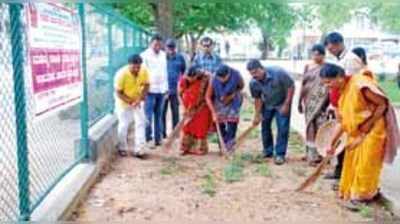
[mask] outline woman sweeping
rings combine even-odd
[[[324,46],[320,44],[313,45],[312,51],[313,63],[308,65],[306,65],[300,93],[300,97],[298,107],[300,113],[305,113],[306,127],[306,156],[305,158],[312,167],[321,161],[321,156],[318,155],[315,145],[315,139],[317,131],[322,124],[327,121],[328,116],[327,113],[327,109],[329,105],[329,96],[327,87],[324,86],[319,75],[321,69],[324,63],[325,55],[325,51]]]
[[[194,66],[189,69],[187,74],[183,76],[179,82],[178,92],[184,108],[184,117],[191,117],[182,129],[181,146],[182,155],[190,154],[199,155],[205,155],[208,151],[207,135],[211,122],[211,113],[205,101],[205,96],[209,80],[209,76],[200,70],[199,66]]]
[[[226,65],[221,65],[217,70],[207,89],[206,100],[211,111],[214,123],[220,127],[223,140],[227,148],[228,152],[232,152],[233,147],[235,143],[235,138],[239,121],[239,115],[242,102],[242,97],[241,92],[244,86],[244,82],[239,72],[236,70]]]
[[[345,200],[344,205],[348,208],[354,210],[358,210],[363,203],[369,202],[375,199],[379,192],[379,180],[384,160],[389,163],[393,162],[396,151],[400,143],[400,136],[394,111],[387,98],[384,93],[380,90],[371,72],[365,69],[362,73],[351,76],[345,76],[344,70],[336,65],[330,64],[326,64],[321,70],[320,75],[324,83],[330,88],[338,88],[340,95],[338,103],[338,110],[341,127],[332,135],[336,138],[344,132],[348,135],[348,139],[340,182],[339,189],[339,194],[341,198]],[[327,153],[334,153],[333,142],[332,146]]]

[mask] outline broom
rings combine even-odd
[[[202,103],[197,107],[195,107],[193,111],[189,112],[181,121],[180,120],[174,129],[171,133],[166,140],[164,144],[163,149],[168,152],[170,149],[175,140],[178,138],[180,133],[183,128],[183,126],[193,118],[195,114],[201,110],[205,104],[206,103]]]
[[[185,123],[191,120],[192,118],[192,116],[186,116],[180,121],[178,123],[174,129],[168,137],[165,142],[163,147],[165,151],[169,151],[171,147],[175,140],[176,139],[178,138],[181,131]]]
[[[232,152],[236,151],[236,150],[244,141],[251,132],[253,129],[257,127],[257,125],[253,125],[249,127],[236,139]]]
[[[305,190],[305,189],[313,184],[314,184],[321,174],[323,170],[331,159],[335,156],[333,155],[327,155],[318,166],[314,172],[294,191],[299,192]],[[346,147],[345,150],[351,150],[358,146],[364,139],[365,135],[361,135],[352,142],[352,144]],[[336,141],[334,145],[334,148],[337,148],[339,144],[339,141]]]
[[[219,124],[218,123],[218,122],[215,123],[216,127],[218,138],[220,144],[219,151],[220,156],[223,156],[225,152],[227,152],[226,146],[224,141],[222,135]]]

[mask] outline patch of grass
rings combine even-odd
[[[233,164],[230,164],[225,167],[223,172],[224,178],[225,181],[229,183],[237,182],[242,180],[243,174],[243,168],[237,165]]]
[[[179,164],[177,163],[177,159],[175,158],[167,158],[163,160],[166,164],[167,165],[160,169],[160,174],[163,176],[173,175],[179,172],[180,168]]]
[[[223,175],[225,182],[231,183],[234,182],[241,181],[243,177],[244,163],[245,162],[241,157],[241,155],[235,155],[234,157],[228,165],[224,167],[223,174]]]
[[[253,154],[248,152],[243,152],[245,153],[240,154],[240,158],[241,160],[251,162],[254,158],[253,159]]]
[[[359,212],[362,217],[367,218],[372,218],[373,216],[373,212],[374,214],[373,208],[366,205],[362,205],[360,208]]]
[[[215,178],[213,174],[212,170],[209,169],[207,174],[203,177],[203,181],[204,181],[201,186],[202,190],[202,193],[209,195],[211,197],[213,197],[216,193],[216,183]]]
[[[290,134],[289,140],[288,144],[291,151],[292,152],[296,154],[304,154],[305,152],[305,147],[302,136],[297,132],[295,131],[291,131]]]
[[[254,156],[252,161],[251,162],[256,164],[260,164],[265,162],[265,158],[264,160],[263,155],[259,154],[255,156]]]
[[[258,139],[256,138],[260,137],[260,129],[258,128],[254,128],[256,129],[253,129],[249,135],[250,139]]]
[[[381,81],[379,82],[379,86],[383,89],[390,100],[394,103],[400,103],[400,93],[399,95],[400,90],[397,85],[396,81],[394,80],[384,80],[386,81]]]
[[[244,103],[240,112],[241,119],[243,119],[245,121],[252,121],[254,116],[254,106],[252,104],[246,103],[245,104]]]
[[[264,163],[257,164],[256,171],[258,174],[264,177],[271,177],[272,175],[272,173],[268,165],[264,161]]]

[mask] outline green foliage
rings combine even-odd
[[[243,152],[245,153],[240,154],[240,158],[242,161],[246,161],[249,162],[253,161],[254,157],[252,156],[254,155],[248,152]]]
[[[223,172],[224,176],[224,180],[229,183],[236,182],[242,180],[243,174],[243,168],[235,164],[230,164],[225,167]]]
[[[173,175],[177,174],[180,170],[181,168],[179,164],[178,163],[176,158],[167,158],[166,160],[165,158],[163,162],[167,165],[160,169],[160,174],[163,176]]]
[[[362,205],[359,210],[360,215],[365,218],[372,218],[373,216],[373,209],[370,207],[366,205]]]
[[[287,46],[287,37],[290,33],[295,24],[296,20],[296,15],[294,10],[288,3],[284,1],[280,2],[274,1],[270,1],[262,4],[257,8],[254,19],[258,27],[261,29],[263,38],[263,44],[261,45],[261,49],[264,53],[266,49],[273,44],[277,46],[281,50]]]
[[[390,100],[392,103],[399,104],[400,102],[400,90],[398,86],[397,85],[396,80],[387,80],[379,82],[380,87],[384,90],[386,95]]]
[[[193,1],[175,0],[173,3],[173,8],[171,13],[173,18],[173,30],[174,36],[178,38],[190,33],[198,36],[202,35],[205,31],[223,31],[236,30],[244,28],[248,25],[248,20],[254,16],[254,4],[249,1],[237,1],[226,4],[226,2],[220,1]],[[131,0],[132,1],[117,3],[113,6],[118,9],[121,13],[133,21],[145,27],[155,27],[156,17],[155,7],[157,7],[157,2],[153,1]]]
[[[271,177],[272,175],[272,173],[267,163],[264,162],[262,163],[257,164],[256,171],[258,174],[264,177]]]
[[[250,134],[250,138],[252,139],[256,139],[259,138],[260,134],[260,129],[258,128],[256,128],[252,130]]]
[[[400,33],[400,13],[399,15],[400,7],[400,1],[374,0],[366,0],[359,3],[361,7],[365,7],[369,9],[368,13],[372,20],[382,26],[385,30],[397,33]]]
[[[212,170],[209,169],[207,174],[203,177],[203,182],[201,186],[202,190],[202,192],[212,197],[216,194],[216,183],[215,178],[213,174]]]
[[[229,183],[240,181],[242,180],[244,171],[244,162],[245,162],[240,155],[235,155],[228,165],[224,167],[223,174],[224,180]]]

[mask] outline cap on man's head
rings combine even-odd
[[[175,48],[176,47],[176,43],[174,39],[168,39],[166,42],[166,46],[169,48]]]
[[[247,64],[247,70],[249,71],[260,68],[263,68],[263,66],[259,60],[255,59],[251,59]]]

